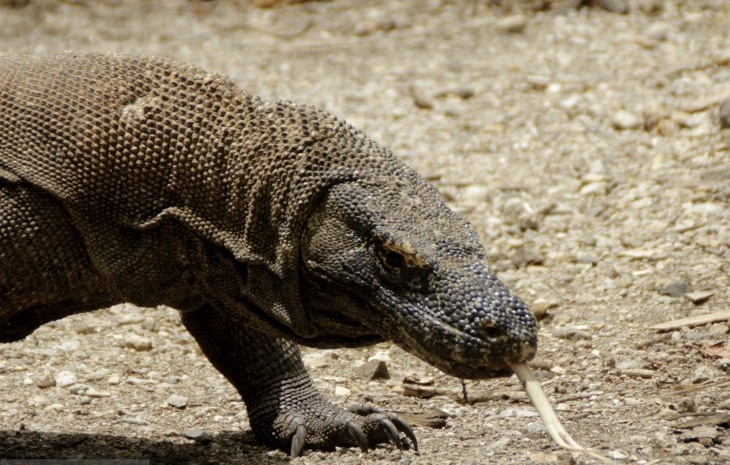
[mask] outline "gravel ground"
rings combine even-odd
[[[152,54],[187,61],[228,75],[254,94],[316,105],[344,117],[386,145],[440,187],[453,207],[467,215],[480,232],[498,274],[541,315],[539,355],[533,364],[568,430],[581,444],[597,448],[618,463],[730,464],[730,338],[727,319],[660,332],[651,326],[667,321],[728,311],[730,296],[730,142],[730,104],[720,105],[730,94],[730,10],[723,0],[630,0],[628,14],[620,15],[598,8],[556,8],[516,15],[517,3],[500,12],[479,1],[336,0],[262,10],[240,2],[33,1],[22,7],[0,6],[0,53],[44,53],[68,49]],[[0,457],[148,458],[154,463],[342,463],[454,464],[599,463],[594,459],[562,452],[549,439],[515,378],[466,382],[469,404],[463,401],[461,384],[387,343],[363,350],[305,351],[305,358],[319,388],[337,403],[373,402],[394,412],[429,414],[437,409],[448,415],[442,428],[417,427],[421,451],[400,453],[387,445],[365,454],[351,448],[328,453],[311,451],[296,460],[256,444],[249,429],[244,406],[234,389],[208,363],[171,308],[141,309],[123,305],[46,325],[24,341],[0,346]],[[391,379],[368,381],[355,369],[374,355],[386,360]],[[421,382],[418,390],[403,384]]]

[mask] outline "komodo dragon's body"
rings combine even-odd
[[[125,301],[148,307],[163,304],[179,309],[183,321],[212,363],[235,385],[246,403],[253,431],[263,441],[298,454],[306,447],[361,446],[392,440],[400,447],[399,431],[416,443],[412,431],[399,417],[365,407],[347,413],[328,403],[313,387],[296,344],[323,347],[358,346],[388,339],[450,374],[470,379],[500,375],[509,364],[529,360],[536,350],[536,324],[531,312],[491,273],[473,227],[447,207],[436,189],[366,136],[344,122],[316,109],[283,101],[267,103],[240,90],[227,79],[191,66],[147,58],[67,53],[48,57],[0,57],[0,341],[18,341],[46,322]]]

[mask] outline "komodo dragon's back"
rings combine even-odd
[[[328,403],[316,392],[303,366],[296,343],[322,347],[355,346],[389,339],[452,375],[477,378],[503,374],[508,365],[531,358],[537,345],[533,314],[492,273],[473,227],[447,207],[435,188],[361,132],[327,113],[286,101],[266,102],[244,92],[229,80],[188,65],[144,57],[67,53],[48,57],[0,57],[0,263],[0,341],[20,340],[44,322],[126,301],[145,306],[168,305],[181,310],[182,320],[213,364],[237,387],[247,406],[251,425],[258,438],[299,455],[304,447],[367,446],[389,440],[402,447],[401,432],[417,445],[410,427],[397,416],[366,407],[347,413]]]

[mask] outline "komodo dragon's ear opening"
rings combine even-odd
[[[343,206],[340,195],[331,191],[320,202],[308,219],[302,234],[300,255],[305,269],[325,282],[341,284],[364,285],[372,281],[374,259],[368,251],[368,239],[351,220],[353,213]],[[334,188],[340,193],[339,185]]]

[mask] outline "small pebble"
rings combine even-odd
[[[38,380],[36,384],[38,387],[43,389],[46,388],[52,387],[56,385],[56,380],[47,373],[46,373]]]
[[[573,340],[589,340],[593,337],[589,332],[577,329],[573,327],[567,326],[553,328],[552,335],[560,339]]]
[[[494,451],[502,449],[508,446],[512,442],[512,438],[508,437],[503,437],[491,443],[487,446],[486,445],[486,449],[490,451]]]
[[[628,458],[629,456],[619,451],[615,450],[611,451],[610,450],[607,454],[609,458],[611,458],[615,460],[624,460]]]
[[[536,452],[529,455],[530,463],[545,464],[555,465],[558,460],[557,454],[550,452]]]
[[[525,427],[528,432],[532,434],[541,434],[545,433],[545,429],[541,422],[530,422]]]
[[[706,331],[699,329],[694,329],[686,331],[683,335],[683,338],[688,341],[698,342],[701,341],[707,341],[715,338],[715,336],[708,331]]]
[[[202,443],[208,443],[213,441],[213,436],[211,432],[204,430],[200,428],[190,428],[183,431],[183,436],[189,439]]]
[[[150,338],[134,334],[130,334],[122,341],[122,346],[127,348],[131,348],[138,351],[149,351],[152,347],[152,342]]]
[[[526,16],[522,15],[513,15],[504,17],[497,21],[496,25],[496,29],[501,32],[510,33],[521,33],[525,30],[528,23]]]
[[[69,386],[68,391],[76,395],[85,395],[89,388],[89,386],[84,384],[79,383]]]
[[[368,36],[380,31],[387,32],[394,30],[398,27],[398,22],[391,18],[373,18],[364,20],[356,25],[353,30],[353,33],[358,36]]]
[[[605,196],[608,191],[608,184],[604,181],[597,182],[592,182],[582,186],[580,190],[580,194],[584,196]]]
[[[432,99],[424,94],[423,92],[413,87],[411,90],[411,95],[413,102],[416,107],[420,109],[431,110],[435,107]]]
[[[66,371],[62,371],[56,375],[55,380],[55,385],[62,388],[73,385],[77,380],[76,374]]]
[[[664,41],[668,38],[671,27],[669,24],[662,22],[655,22],[650,25],[646,28],[645,33],[649,38],[659,41]]]
[[[557,459],[557,465],[576,465],[576,460],[573,456],[569,451],[561,451],[556,453]]]
[[[355,369],[355,374],[359,377],[368,381],[382,379],[389,379],[390,377],[386,363],[381,360],[372,360],[360,366]]]
[[[464,100],[471,98],[475,93],[474,89],[470,87],[462,86],[453,90],[453,93],[459,97],[460,98]]]
[[[621,370],[621,373],[627,376],[641,378],[651,378],[655,375],[654,371],[645,369],[640,369],[631,369]]]
[[[335,396],[339,396],[344,397],[348,396],[352,393],[351,392],[348,388],[341,386],[336,386],[335,389],[335,393],[334,391]]]
[[[668,296],[677,298],[682,296],[689,291],[689,284],[685,282],[676,281],[678,282],[672,282],[660,287],[658,290],[659,293],[663,295],[668,295]]]
[[[633,113],[623,110],[621,110],[614,114],[612,118],[612,123],[615,128],[619,130],[632,130],[637,129],[643,125],[643,122],[641,117]]]
[[[694,304],[700,304],[706,301],[711,297],[715,295],[716,291],[699,291],[695,292],[689,292],[683,295]]]
[[[539,75],[528,75],[525,79],[528,84],[535,90],[545,90],[549,86],[551,82],[551,78],[549,76]]]
[[[92,398],[95,398],[110,397],[110,392],[100,391],[92,387],[89,387],[86,391],[85,395]]]
[[[696,384],[714,380],[718,377],[718,373],[714,370],[704,365],[700,365],[694,372],[692,378],[692,383]]]
[[[690,397],[691,398],[685,398],[680,400],[676,407],[677,411],[680,413],[693,413],[697,411],[697,403],[694,399]]]
[[[549,309],[557,307],[558,303],[554,301],[541,298],[539,298],[532,302],[530,307],[535,316],[539,320],[544,319],[547,315]]]
[[[146,330],[151,332],[155,332],[159,330],[159,324],[155,319],[151,318],[145,318],[141,325],[142,328]]]
[[[82,334],[91,334],[96,332],[96,328],[95,325],[85,321],[84,321],[77,323],[74,327],[77,333]]]
[[[715,361],[715,366],[721,370],[722,370],[727,373],[730,373],[730,358],[720,358]]]
[[[538,412],[531,410],[520,409],[514,408],[508,408],[499,413],[499,416],[505,418],[510,418],[514,417],[519,418],[530,418],[539,416]]]
[[[691,441],[695,441],[704,438],[709,438],[714,440],[718,435],[717,429],[713,426],[698,426],[682,433],[679,438],[679,439],[687,442]]]
[[[642,368],[647,365],[645,362],[639,359],[633,358],[624,358],[617,360],[614,367],[620,371],[623,371],[636,368]]]
[[[387,362],[390,361],[390,356],[388,351],[379,350],[373,356],[369,357],[368,361],[372,361],[374,360]]]
[[[188,399],[189,398],[174,394],[169,396],[167,400],[167,404],[176,408],[182,409],[186,407],[188,403]]]
[[[163,378],[163,382],[172,385],[177,384],[180,380],[180,378],[176,376],[165,376],[167,377]]]
[[[110,375],[107,382],[111,385],[118,385],[121,381],[120,375],[116,373],[114,373]]]

